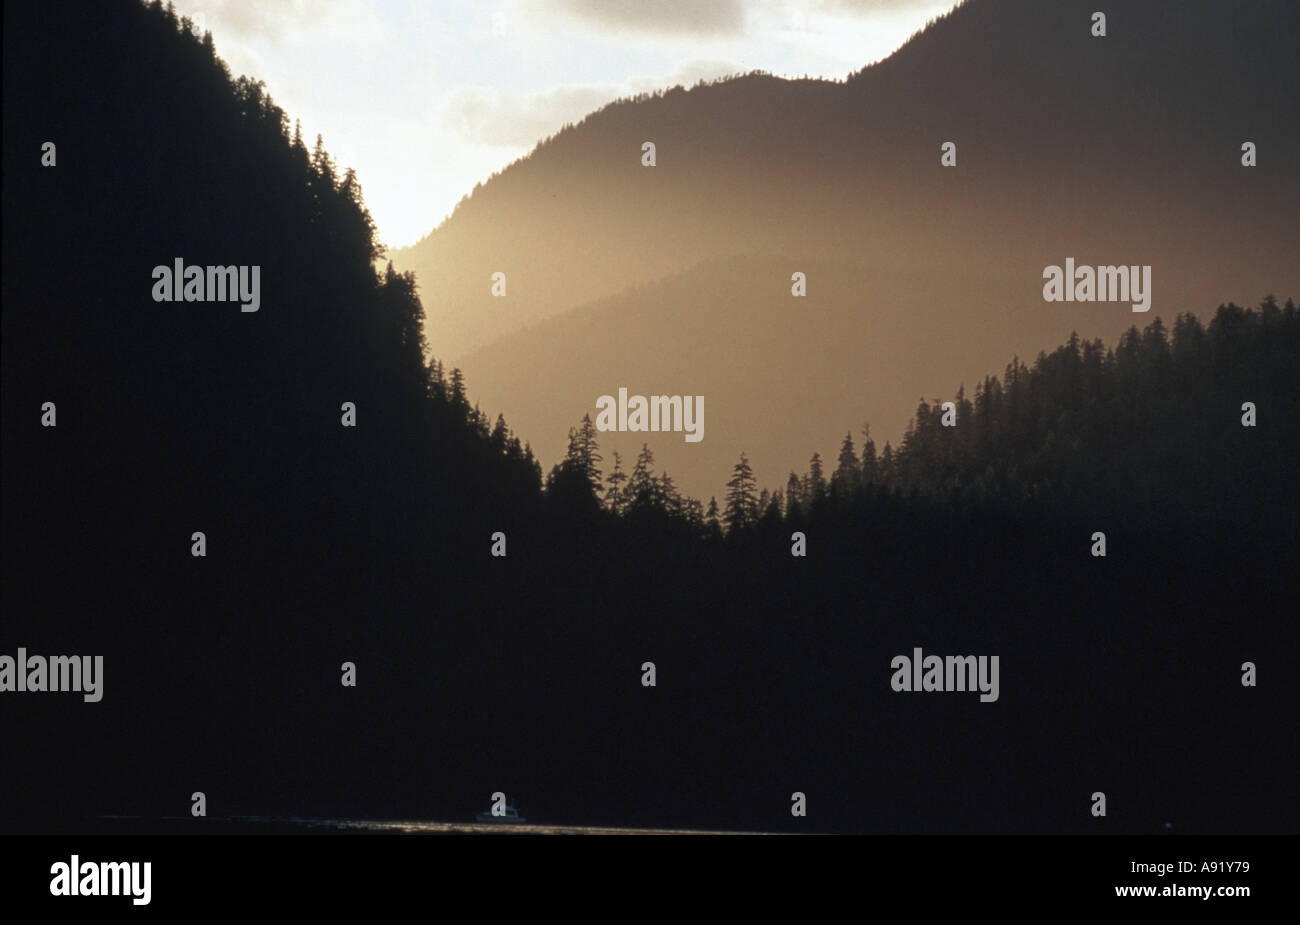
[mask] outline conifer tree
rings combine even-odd
[[[727,483],[726,507],[723,518],[729,533],[746,528],[757,519],[757,500],[756,481],[746,454],[742,452],[739,460],[733,469],[733,476]]]

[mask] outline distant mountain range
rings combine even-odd
[[[549,467],[564,451],[567,430],[606,392],[705,394],[709,413],[705,440],[687,445],[678,434],[606,434],[606,447],[631,457],[644,441],[684,490],[705,498],[719,493],[740,450],[746,450],[761,483],[775,488],[815,450],[831,455],[844,433],[870,421],[876,441],[897,440],[918,398],[943,395],[1064,340],[1072,330],[1110,342],[1130,324],[1218,305],[1300,293],[1300,193],[1297,44],[1300,6],[1286,0],[1123,3],[1108,10],[1105,37],[1092,35],[1094,3],[970,0],[926,27],[892,56],[839,82],[783,79],[757,74],[612,104],[546,141],[474,192],[437,230],[393,259],[418,275],[432,352],[465,370],[472,400],[507,417]],[[1128,303],[1048,303],[1042,298],[1043,268],[1065,262],[1152,266],[1151,313],[1135,314]],[[807,274],[807,297],[791,296],[791,275]],[[956,144],[956,167],[940,166],[941,144]],[[491,295],[492,273],[506,273],[506,297]],[[641,165],[644,141],[656,143],[656,167]],[[1258,166],[1242,166],[1242,143],[1255,144]]]

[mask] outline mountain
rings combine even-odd
[[[359,178],[303,139],[255,78],[233,78],[212,47],[161,4],[48,1],[4,4],[0,616],[1,832],[217,832],[235,816],[468,821],[499,790],[541,822],[796,831],[1085,833],[1293,831],[1297,685],[1296,482],[1300,317],[1292,301],[1219,309],[1204,327],[1186,316],[1107,343],[1072,339],[1030,365],[1009,360],[997,302],[936,298],[925,250],[855,259],[798,252],[810,292],[790,313],[784,250],[696,256],[691,265],[516,333],[524,387],[545,397],[551,377],[588,376],[565,421],[632,374],[650,391],[706,393],[704,443],[659,433],[655,450],[784,434],[801,460],[813,447],[827,394],[859,417],[918,409],[893,453],[824,452],[823,470],[767,504],[741,468],[716,520],[677,497],[661,471],[627,461],[619,514],[592,493],[593,442],[581,436],[543,490],[537,461],[505,423],[472,408],[463,376],[426,357],[418,283],[436,313],[437,281],[391,273],[378,256]],[[996,700],[966,690],[897,690],[892,662],[916,652],[1002,661]],[[156,279],[177,261],[259,269],[256,312],[228,300],[165,300]],[[11,686],[17,654],[103,657],[102,699]],[[994,370],[959,399],[963,427],[948,428],[935,407],[875,397],[959,369],[967,351],[995,355]],[[951,258],[985,296],[1019,280],[1019,268]],[[1110,816],[1092,816],[1090,794],[1109,796]],[[205,794],[208,816],[190,817],[193,793]],[[760,429],[743,422],[751,407],[768,408]],[[600,345],[575,359],[571,344],[586,337]],[[792,814],[792,793],[807,796],[807,816]]]
[[[461,652],[469,623],[418,618],[436,607],[469,612],[480,547],[447,540],[509,529],[541,505],[540,471],[502,421],[494,430],[423,357],[421,307],[410,278],[376,267],[374,231],[355,173],[338,169],[319,141],[311,152],[258,80],[232,77],[212,46],[159,4],[12,3],[4,7],[3,418],[3,610],[6,653],[91,653],[104,657],[106,691],[100,703],[5,693],[6,748],[43,757],[6,780],[0,826],[33,811],[39,823],[98,812],[180,813],[190,792],[202,789],[228,810],[237,800],[347,793],[345,781],[401,737],[383,730],[395,694],[380,679],[413,671],[432,651]],[[159,300],[158,270],[184,266],[241,266],[260,289],[255,312],[227,301]],[[340,698],[339,665],[345,660],[376,670],[356,698]],[[354,756],[334,754],[336,740],[358,743]]]
[[[1077,333],[1112,340],[1143,316],[1121,302],[1045,303],[1043,268],[1065,264],[1152,266],[1151,312],[1170,320],[1179,312],[1300,292],[1296,261],[1300,236],[1285,204],[1300,201],[1300,131],[1291,113],[1300,89],[1294,58],[1300,11],[1287,2],[1135,2],[1109,13],[1105,38],[1091,35],[1092,4],[970,0],[918,33],[892,56],[839,82],[783,79],[758,74],[611,104],[557,135],[474,191],[437,230],[393,259],[420,279],[430,345],[469,377],[472,400],[505,413],[548,465],[563,453],[566,430],[619,385],[648,394],[714,390],[707,437],[689,448],[677,436],[645,435],[682,487],[703,498],[716,493],[740,450],[747,451],[763,483],[776,486],[813,446],[825,452],[868,416],[879,441],[898,439],[916,396],[951,392],[1001,368],[1008,351],[1029,357]],[[799,397],[778,406],[736,396],[765,396],[774,377]],[[791,297],[791,273],[807,273],[807,298]],[[956,142],[957,167],[940,166],[940,144]],[[1257,145],[1258,167],[1241,166],[1244,141]],[[656,143],[657,166],[641,166],[643,141]],[[491,296],[491,275],[506,273],[506,297]],[[635,435],[619,435],[610,445],[639,445]]]

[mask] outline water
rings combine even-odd
[[[769,834],[773,833],[694,829],[544,824],[531,822],[517,823],[493,823],[423,820],[389,820],[333,819],[246,815],[220,818],[164,817],[101,815],[90,819],[93,831],[109,834],[282,834],[346,835],[383,834],[457,834],[578,835]]]

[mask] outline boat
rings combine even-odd
[[[524,817],[520,816],[516,807],[512,804],[507,804],[504,809],[504,815],[493,815],[491,811],[485,812],[481,812],[476,815],[476,820],[481,823],[504,824],[516,824],[523,823],[527,821]]]

